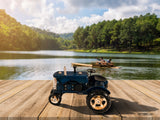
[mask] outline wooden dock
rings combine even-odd
[[[44,80],[40,81],[37,80],[33,81],[27,81],[21,80],[23,81],[13,80],[0,80],[0,120],[33,120],[37,119],[40,120],[160,120],[160,80],[109,80],[109,89],[111,92],[112,105],[110,109],[107,114],[103,115],[97,115],[88,108],[86,104],[86,95],[70,94],[64,94],[62,97],[62,101],[60,106],[56,106],[52,105],[48,102],[48,97],[50,93],[52,86],[52,81],[48,80]]]

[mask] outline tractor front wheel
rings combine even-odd
[[[62,95],[57,93],[57,95],[55,92],[54,94],[50,94],[49,98],[49,102],[54,105],[60,105],[61,101],[61,97]]]

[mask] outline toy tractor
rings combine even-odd
[[[72,66],[74,67],[74,71],[66,71],[66,68],[64,68],[64,71],[58,71],[53,74],[54,80],[54,85],[49,97],[49,102],[54,105],[60,105],[63,93],[74,93],[83,94],[87,95],[86,100],[87,105],[91,110],[92,108],[93,112],[100,114],[106,113],[109,109],[111,105],[111,101],[109,96],[110,92],[107,88],[108,86],[108,82],[106,78],[100,75],[91,74],[96,72],[95,71],[94,69],[88,69],[87,72],[77,72],[76,70],[76,66]]]

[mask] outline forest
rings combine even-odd
[[[0,10],[0,50],[48,50],[57,49],[61,49],[61,45],[59,41],[59,35],[56,34],[48,31],[35,28],[29,27],[25,25],[23,25],[18,22],[13,18],[10,16],[6,14],[5,10]]]
[[[31,27],[23,25],[10,16],[6,14],[5,10],[0,9],[0,50],[44,50],[67,49],[81,49],[85,50],[100,49],[109,49],[119,51],[130,51],[128,52],[137,51],[153,51],[155,52],[160,51],[160,18],[157,17],[157,15],[148,13],[145,15],[135,16],[130,18],[117,20],[105,21],[99,22],[99,23],[84,27],[78,27],[74,33],[62,34],[57,34],[49,31]]]
[[[78,47],[80,49],[106,49],[110,49],[120,51],[130,51],[128,52],[137,51],[160,51],[160,18],[157,17],[157,15],[148,13],[147,14],[133,17],[125,19],[107,21],[103,21],[93,25],[84,27],[78,27],[73,36],[74,38],[74,42]]]

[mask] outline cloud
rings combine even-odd
[[[60,33],[72,32],[77,29],[78,26],[80,26],[77,19],[68,19],[64,16],[61,16],[55,17],[55,13],[57,6],[54,6],[54,2],[51,2],[47,3],[47,0],[11,0],[13,1],[8,0],[2,1],[4,0],[0,0],[0,8],[6,9],[7,13],[11,14],[11,16],[13,16],[18,17],[16,16],[18,12],[18,15],[20,21],[24,15],[25,18],[27,18],[23,21],[21,21],[22,25],[23,23],[25,24],[43,29],[49,30],[53,32]]]
[[[90,25],[94,23],[98,23],[100,21],[106,20],[110,20],[117,19],[117,20],[130,17],[136,16],[143,15],[147,13],[154,13],[158,15],[159,15],[160,9],[160,1],[158,0],[152,0],[154,1],[146,0],[81,0],[77,1],[73,0],[60,0],[64,2],[64,9],[61,9],[61,13],[62,11],[66,14],[78,14],[79,11],[84,8],[88,8],[88,9],[92,8],[103,9],[107,9],[101,16],[97,14],[92,14],[89,16],[84,16],[77,19],[75,23],[77,27],[77,25],[83,26]],[[75,29],[73,27],[73,33]],[[72,21],[71,19],[70,21]]]
[[[109,9],[109,10],[105,12],[103,16],[105,20],[110,20],[115,19],[119,20],[120,19],[131,17],[142,14],[145,14],[147,9],[146,7],[142,6],[123,6],[119,7],[115,9]]]
[[[124,5],[136,5],[138,0],[77,0],[79,1],[75,0],[63,0],[66,5],[68,5],[78,7],[98,7],[102,8],[103,7],[108,7],[106,8],[110,7],[113,8]]]
[[[49,30],[53,32],[59,33],[74,32],[77,28],[79,26],[83,26],[90,25],[96,23],[100,22],[99,21],[125,18],[132,17],[136,15],[143,15],[147,13],[154,13],[158,15],[159,15],[160,11],[160,1],[158,0],[104,0],[55,0],[57,1],[49,0],[0,0],[0,9],[6,9],[7,13],[14,17],[23,24]],[[93,13],[83,15],[83,13],[79,13],[83,11],[84,12],[88,10],[93,10],[102,10],[103,8],[102,14],[91,12]],[[68,17],[69,14],[72,17]]]
[[[108,8],[106,9],[112,8],[116,8],[120,6],[125,6],[123,5],[127,6],[132,5],[137,5],[139,0],[60,0],[64,2],[64,7],[65,5],[64,11],[66,11],[66,14],[68,10],[69,12],[69,9],[73,9],[72,11],[72,13],[74,13],[78,12],[79,9],[84,8]],[[74,9],[77,11],[73,11]]]
[[[67,19],[67,18],[63,16],[64,17],[57,17],[56,19],[57,23],[58,24],[54,27],[55,31],[63,33],[65,33],[66,31],[70,32],[74,32],[72,31],[78,28],[77,27],[79,26],[77,19]]]
[[[79,23],[81,23],[81,25],[86,25],[84,26],[89,25],[90,25],[94,23],[97,23],[104,20],[104,17],[99,15],[92,15],[89,17],[84,17],[80,19],[79,18]]]
[[[10,6],[10,1],[8,0],[4,0],[6,1],[2,0],[4,1],[0,0],[0,8],[2,9],[6,9],[9,4]]]
[[[128,15],[129,11],[131,14],[134,13],[134,11],[136,12],[140,12],[140,13],[144,12],[144,8],[145,10],[145,12],[149,12],[159,10],[160,2],[159,0],[128,0],[60,0],[64,2],[64,12],[67,14],[73,13],[77,14],[80,9],[87,8],[107,9],[113,11],[111,12],[116,11],[112,14],[116,14],[116,12],[120,13],[121,14],[127,13]],[[119,10],[123,13],[121,13],[118,11],[115,10]],[[71,11],[73,12],[68,12]],[[139,7],[141,8],[138,8]],[[133,12],[132,11],[133,9]],[[141,10],[143,11],[140,11]]]
[[[103,18],[104,16],[105,20],[120,19],[127,18],[135,16],[144,15],[147,13],[154,13],[158,15],[159,15],[160,9],[160,5],[156,3],[152,3],[145,1],[147,0],[143,0],[141,1],[140,1],[138,5],[122,6],[112,9],[112,8],[105,12],[104,13]]]
[[[77,19],[68,19],[64,16],[61,17],[57,17],[56,19],[52,18],[54,19],[34,19],[26,21],[28,22],[30,26],[34,26],[39,28],[49,30],[56,33],[70,33],[75,31],[78,27],[79,26],[81,25],[79,24],[78,23]]]
[[[19,10],[18,11],[22,14],[23,14],[27,15],[31,17],[39,17],[45,14],[47,14],[47,13],[52,11],[53,13],[53,8],[52,10],[53,4],[49,4],[49,5],[46,4],[47,0],[12,0],[10,5],[10,9],[13,11]]]

